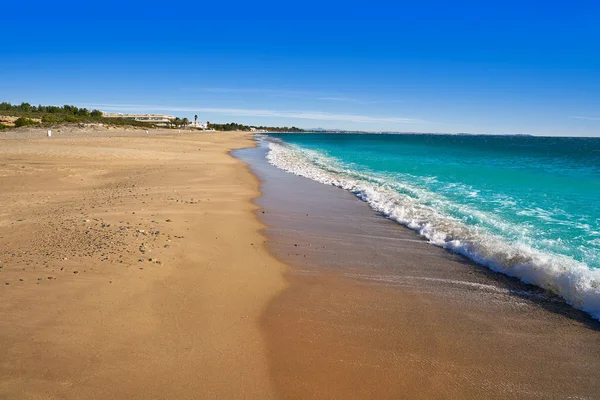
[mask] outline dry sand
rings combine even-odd
[[[242,163],[227,154],[232,149],[253,145],[247,133],[175,133],[168,131],[123,130],[60,128],[48,139],[43,129],[23,129],[0,134],[0,316],[0,398],[22,399],[71,398],[99,399],[120,398],[246,398],[265,399],[274,397],[264,342],[258,321],[268,301],[283,289],[282,265],[267,254],[251,199],[259,195],[257,180]]]

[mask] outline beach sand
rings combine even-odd
[[[41,129],[22,129],[0,134],[0,316],[0,398],[12,399],[71,398],[99,399],[272,398],[275,394],[268,368],[267,348],[259,327],[260,317],[269,300],[284,288],[283,265],[267,253],[251,199],[259,195],[257,180],[241,162],[228,155],[229,150],[253,145],[247,133],[186,133],[179,135],[174,131],[109,129],[99,127],[91,129],[58,128],[49,139]]]
[[[248,133],[184,133],[91,127],[57,129],[49,139],[41,129],[21,129],[0,134],[0,316],[0,398],[173,399],[364,398],[597,398],[600,391],[600,330],[597,322],[545,292],[477,266],[467,260],[426,243],[414,233],[382,217],[347,192],[288,174],[267,165],[261,148],[236,152],[262,180],[260,199],[259,182],[242,161],[228,155],[229,150],[254,146]]]
[[[238,150],[235,154],[248,162],[262,181],[259,216],[268,224],[269,248],[278,258],[291,266],[286,276],[290,286],[271,302],[262,320],[270,357],[273,378],[281,398],[363,398],[390,399],[437,398],[594,399],[600,397],[600,324],[586,314],[567,305],[560,299],[537,288],[479,266],[467,259],[429,244],[415,233],[380,215],[350,193],[281,171],[266,162],[264,149]]]

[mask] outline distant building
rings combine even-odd
[[[175,117],[170,115],[162,114],[132,114],[114,113],[110,113],[104,112],[102,116],[109,118],[117,118],[132,119],[136,121],[151,123],[151,124],[159,126],[170,126],[171,122]]]
[[[259,133],[267,133],[268,131],[268,130],[256,128],[257,127],[250,127],[250,131],[252,132]]]
[[[191,121],[188,126],[195,128],[206,130],[208,127],[208,122]]]

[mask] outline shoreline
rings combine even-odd
[[[263,318],[263,329],[268,339],[274,381],[282,397],[344,397],[348,396],[377,398],[422,397],[562,398],[566,396],[593,397],[600,389],[597,385],[600,363],[598,323],[586,314],[567,305],[564,301],[547,296],[543,290],[480,266],[461,256],[431,245],[412,231],[380,215],[350,193],[284,172],[266,162],[263,149],[238,151],[236,155],[249,163],[262,182],[262,197],[256,201],[263,209],[259,215],[268,227],[269,249],[279,260],[291,266],[286,276],[290,286],[272,301]]]
[[[0,280],[0,309],[5,320],[0,331],[0,397],[37,398],[44,396],[67,398],[198,398],[276,398],[269,373],[266,345],[258,324],[268,301],[286,287],[281,274],[285,267],[266,251],[253,199],[260,195],[257,179],[242,162],[228,155],[230,150],[252,145],[249,133],[176,134],[171,131],[118,131],[69,129],[46,138],[43,132],[27,131],[24,138],[4,139],[0,148],[0,199],[6,206],[0,215]]]
[[[8,205],[0,214],[0,311],[5,318],[0,333],[0,397],[122,398],[198,398],[279,398],[400,398],[481,398],[563,398],[569,396],[592,398],[600,389],[600,341],[598,323],[561,302],[546,299],[541,290],[480,267],[462,257],[426,243],[419,235],[385,218],[348,192],[284,172],[268,164],[250,133],[192,133],[90,130],[75,129],[45,138],[42,132],[30,131],[22,138],[6,139],[0,151],[0,201]]]

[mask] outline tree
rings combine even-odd
[[[20,111],[24,112],[28,112],[31,111],[31,105],[29,103],[23,102],[19,107]]]
[[[185,126],[189,125],[189,121],[188,118],[183,118],[182,123],[183,126]]]
[[[96,110],[96,109],[90,112],[91,117],[95,118],[99,118],[103,116],[103,114],[100,110]]]
[[[197,124],[198,116],[199,115],[194,115],[195,126]]]

